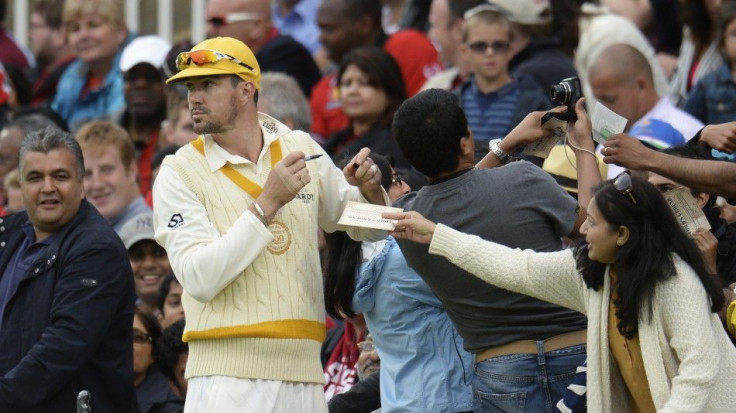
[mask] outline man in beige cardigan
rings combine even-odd
[[[389,200],[380,185],[381,175],[364,148],[341,173],[307,133],[289,130],[285,125],[256,111],[261,72],[253,53],[239,40],[220,37],[204,41],[178,57],[179,73],[167,80],[185,82],[194,128],[200,137],[164,161],[154,186],[154,221],[156,240],[167,249],[173,270],[184,289],[182,301],[187,321],[183,339],[189,343],[189,357],[185,374],[189,381],[185,412],[269,411],[326,411],[323,387],[324,378],[318,354],[326,333],[322,281],[317,245],[318,228],[331,232],[338,229],[337,221],[349,200],[386,205]],[[385,232],[353,227],[344,229],[354,238],[376,240],[385,236]]]

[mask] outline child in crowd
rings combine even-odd
[[[510,30],[510,23],[501,11],[492,5],[483,4],[466,12],[463,30],[463,41],[462,52],[470,65],[473,75],[455,91],[466,114],[469,126],[475,140],[476,162],[488,153],[490,140],[504,137],[530,112],[538,110],[548,110],[553,106],[533,79],[522,76],[512,78],[507,68],[513,55],[510,48],[511,37]]]

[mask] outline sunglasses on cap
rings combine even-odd
[[[626,170],[620,174],[614,179],[613,184],[614,188],[622,194],[629,197],[633,204],[637,204],[636,200],[633,193],[633,183],[630,175]]]
[[[212,17],[206,20],[208,23],[215,27],[222,27],[233,23],[247,21],[258,21],[263,19],[263,15],[260,13],[237,12],[233,13],[229,13],[222,17]]]
[[[221,60],[228,60],[240,65],[254,72],[254,68],[234,57],[221,52],[210,50],[195,50],[197,51],[183,52],[177,56],[177,67],[179,71],[183,70],[192,63],[198,66],[206,64],[214,63]]]

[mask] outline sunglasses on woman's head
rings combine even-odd
[[[633,193],[633,183],[630,175],[627,170],[620,174],[614,179],[613,184],[614,188],[622,194],[629,197],[633,204],[637,204],[636,200]]]

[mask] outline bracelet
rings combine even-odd
[[[268,221],[266,216],[263,210],[259,204],[255,201],[253,201],[252,205],[253,205],[257,212],[258,218],[260,219],[264,226],[268,227]]]

